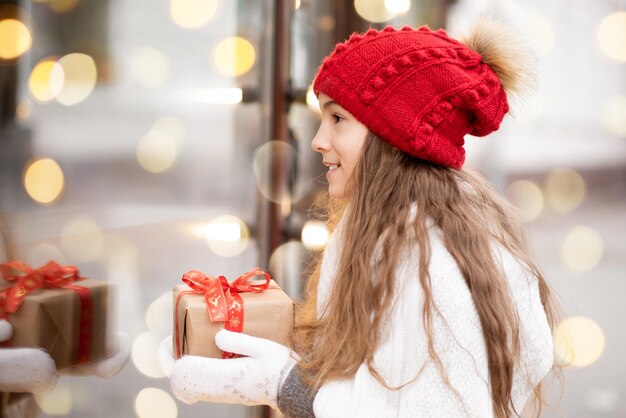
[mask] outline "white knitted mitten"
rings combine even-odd
[[[297,355],[287,347],[269,340],[221,329],[216,335],[215,340],[217,345],[221,350],[248,356],[234,359],[217,359],[194,356],[185,356],[173,363],[171,336],[162,342],[160,351],[161,363],[165,370],[171,366],[170,381],[172,391],[178,399],[186,403],[193,403],[201,400],[220,403],[235,403],[247,405],[268,405],[276,409],[278,393],[288,374],[299,359]]]
[[[52,389],[56,385],[57,376],[55,364],[52,358],[44,350],[35,348],[0,348],[0,392],[28,392],[38,394],[44,393]],[[5,341],[10,339],[12,334],[12,325],[5,320],[0,320],[0,341]]]

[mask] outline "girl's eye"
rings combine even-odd
[[[338,123],[344,119],[339,115],[337,114],[333,114],[332,116],[334,119],[335,123]]]

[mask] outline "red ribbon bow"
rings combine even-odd
[[[9,313],[15,313],[25,298],[33,291],[40,288],[62,288],[67,287],[74,282],[83,279],[79,274],[79,270],[73,266],[62,266],[52,260],[40,268],[34,269],[27,264],[19,261],[14,262],[0,263],[0,277],[9,282],[13,282],[12,286],[4,290],[0,291],[0,317],[4,317]]]
[[[244,311],[243,300],[239,294],[244,292],[259,293],[269,288],[270,280],[270,275],[259,268],[259,266],[240,276],[231,283],[223,276],[214,277],[196,270],[192,270],[183,275],[182,281],[194,290],[180,292],[176,301],[176,310],[175,327],[177,355],[179,359],[182,353],[181,349],[178,320],[178,305],[181,298],[188,294],[203,294],[205,299],[210,320],[214,322],[225,322],[224,328],[231,331],[238,332],[243,332]],[[256,284],[248,284],[249,279],[259,275],[265,275],[265,282]],[[235,354],[224,352],[222,358],[240,357]]]

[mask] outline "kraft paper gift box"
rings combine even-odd
[[[104,282],[92,279],[82,279],[71,282],[67,287],[51,288],[41,288],[33,290],[23,299],[14,313],[8,313],[6,318],[13,326],[12,340],[2,345],[12,347],[39,347],[45,349],[55,361],[57,369],[62,369],[70,366],[83,364],[107,357],[107,308],[110,285]],[[6,289],[12,285],[0,279],[0,289]]]
[[[202,293],[193,293],[193,289],[184,283],[174,287],[173,293],[174,301],[174,328],[173,351],[177,357],[184,355],[193,355],[216,358],[233,357],[228,353],[224,353],[216,346],[214,338],[217,332],[224,328],[230,328],[225,321],[212,321],[209,314],[209,309],[213,299],[207,297]],[[269,280],[269,288],[257,293],[245,292],[240,293],[243,309],[242,324],[238,324],[241,331],[249,335],[268,339],[284,345],[288,345],[288,340],[294,324],[294,303],[276,284],[273,280]]]

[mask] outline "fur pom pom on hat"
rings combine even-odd
[[[512,41],[516,34],[507,31],[505,26],[481,19],[476,23],[463,43],[452,38],[442,29],[433,31],[425,25],[417,29],[406,26],[399,30],[390,26],[380,31],[371,29],[366,34],[353,34],[346,42],[338,44],[333,51],[322,63],[313,83],[314,92],[327,94],[365,125],[375,134],[395,147],[418,158],[457,169],[461,168],[465,160],[464,135],[484,136],[498,129],[504,116],[509,110],[506,91],[517,92],[525,78],[516,62],[517,54],[508,46],[520,44]]]

